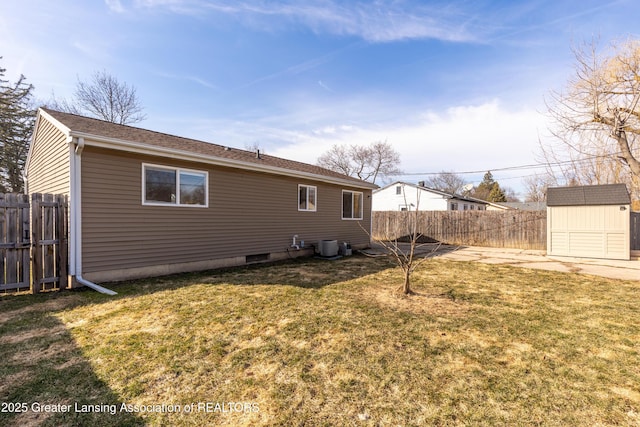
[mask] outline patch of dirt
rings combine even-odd
[[[14,420],[16,426],[27,427],[35,426],[39,426],[43,425],[46,420],[54,414],[50,412],[41,411],[41,412],[30,411],[20,413]]]
[[[22,342],[27,341],[31,339],[54,335],[63,333],[67,330],[64,326],[59,324],[51,327],[44,328],[30,329],[23,331],[17,332],[13,332],[9,335],[1,336],[0,339],[0,344],[18,344]]]
[[[561,265],[565,266],[568,270],[569,272],[574,273],[578,273],[583,270],[579,267],[578,267],[571,263],[565,262],[561,262]]]
[[[86,361],[81,357],[71,357],[71,358],[62,364],[54,367],[55,370],[63,370],[73,366],[80,365]]]
[[[0,313],[0,324],[2,324],[20,317],[25,314],[47,312],[53,312],[63,310],[72,306],[81,299],[76,295],[64,295],[66,296],[53,298],[44,302],[34,302],[34,304],[15,310]]]
[[[461,316],[469,310],[465,304],[451,300],[450,295],[438,293],[434,290],[434,293],[430,293],[424,290],[417,291],[412,295],[403,295],[398,293],[396,288],[381,287],[376,289],[371,289],[376,302],[381,306],[388,307],[398,310],[420,314],[424,314],[454,316]]]
[[[30,377],[30,371],[24,370],[13,374],[5,375],[0,383],[0,395],[4,395],[7,391],[20,385],[27,381]]]
[[[18,351],[8,360],[16,365],[32,365],[36,364],[40,361],[50,359],[54,357],[59,357],[60,355],[73,353],[77,348],[73,342],[65,341],[54,343],[45,348],[39,347],[33,349]]]
[[[640,392],[626,388],[620,387],[612,387],[611,390],[614,393],[625,398],[633,401],[639,404],[640,400]]]

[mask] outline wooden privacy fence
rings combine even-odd
[[[412,221],[417,220],[417,231],[424,236],[447,244],[458,245],[499,247],[546,250],[546,211],[513,211],[425,211],[415,212],[379,211],[373,212],[372,223],[372,237],[377,240],[388,240],[401,239],[409,234],[412,226]]]
[[[67,197],[62,195],[38,194],[29,195],[15,194],[0,194],[0,248],[2,252],[0,259],[0,292],[31,290],[34,294],[44,290],[65,288],[67,284],[67,255],[68,251],[67,224]]]

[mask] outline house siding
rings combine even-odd
[[[295,234],[307,244],[316,244],[319,240],[328,239],[350,242],[355,248],[367,246],[370,240],[366,230],[370,230],[371,206],[371,191],[302,179],[250,171],[134,154],[90,147],[86,147],[82,155],[82,221],[83,269],[86,278],[99,278],[104,281],[152,274],[153,267],[203,262],[219,259],[235,260],[235,264],[244,261],[244,256],[258,254],[286,254]],[[142,163],[187,168],[209,172],[209,207],[142,206]],[[341,219],[342,190],[360,191],[364,193],[364,218],[361,222],[363,230],[352,221]],[[298,183],[317,186],[317,212],[298,211]],[[129,270],[131,274],[117,272]]]
[[[70,162],[69,145],[66,141],[66,136],[52,124],[43,118],[39,118],[41,122],[33,139],[27,173],[28,181],[28,193],[40,193],[63,194],[70,195]]]

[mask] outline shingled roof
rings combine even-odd
[[[43,111],[69,130],[69,134],[73,136],[81,136],[87,139],[107,139],[113,142],[122,142],[122,149],[126,151],[127,143],[141,144],[172,151],[178,151],[198,155],[205,162],[215,159],[223,159],[235,162],[238,166],[247,165],[298,172],[305,175],[312,175],[330,178],[352,184],[357,187],[372,188],[378,187],[374,184],[317,166],[264,154],[257,156],[255,152],[230,147],[125,125],[121,125],[101,120],[53,110],[46,108],[42,108]]]
[[[630,204],[630,197],[625,184],[607,184],[605,185],[563,187],[556,187],[548,188],[547,193],[547,206],[551,207],[555,206],[620,205]]]

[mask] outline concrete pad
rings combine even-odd
[[[571,272],[594,275],[616,279],[640,281],[640,260],[608,260],[584,258],[547,256],[545,251],[504,248],[474,247],[459,247],[433,244],[421,246],[415,253],[419,256],[437,257],[450,260],[468,262],[478,262],[499,265],[510,265],[520,267],[562,272]],[[381,245],[373,245],[373,250],[381,254],[386,251]],[[403,249],[408,250],[408,245]]]
[[[521,267],[563,272],[572,272],[595,275],[610,278],[628,280],[640,280],[640,260],[608,260],[568,257],[547,257],[544,251],[523,250],[504,248],[464,247],[440,256],[445,259],[449,259],[480,262],[490,264],[506,264]]]

